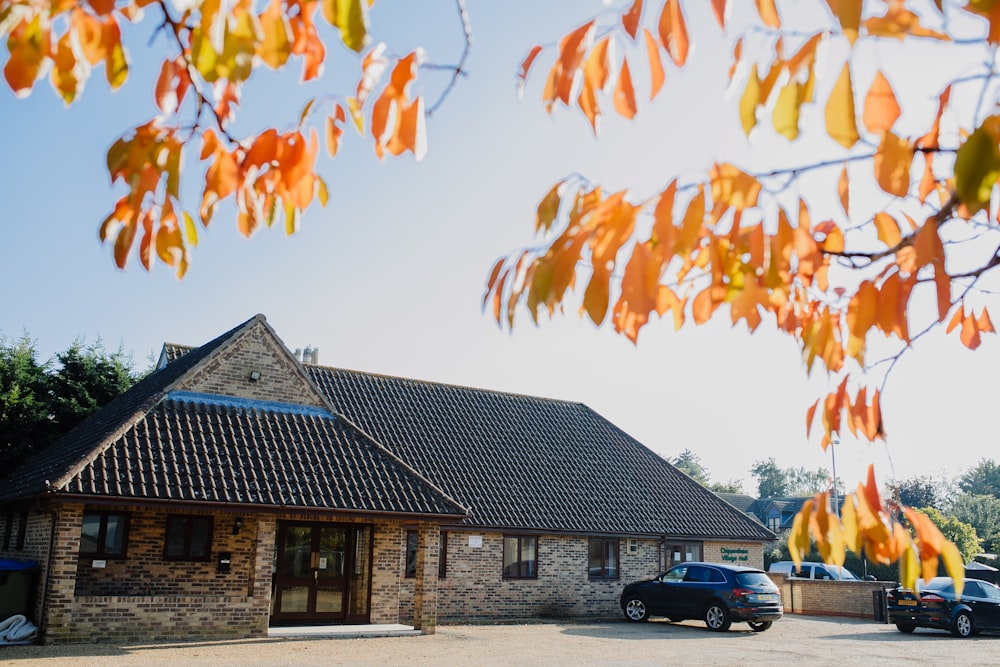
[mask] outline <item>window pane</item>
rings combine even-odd
[[[210,549],[210,539],[212,519],[204,517],[192,518],[191,534],[189,556],[194,559],[203,559],[208,557]]]
[[[503,576],[508,577],[515,577],[519,576],[518,563],[518,538],[514,537],[505,537],[503,551]]]
[[[588,551],[589,555],[588,560],[588,571],[590,576],[595,577],[603,576],[603,540],[597,539],[590,539]]]
[[[104,548],[104,553],[108,555],[121,555],[123,552],[125,524],[125,519],[123,515],[106,515],[107,523]]]
[[[83,522],[80,547],[80,553],[87,554],[96,554],[98,550],[101,515],[97,514],[85,514],[83,518]]]
[[[186,518],[182,517],[168,517],[166,529],[166,548],[165,552],[167,557],[184,557],[184,552],[185,540]]]
[[[533,537],[523,537],[521,547],[521,575],[527,577],[532,577],[536,576],[536,539]]]
[[[416,552],[417,546],[417,532],[411,530],[406,533],[406,549],[405,572],[405,577],[415,577]]]
[[[439,544],[439,570],[438,574],[439,578],[444,578],[446,575],[447,553],[447,533],[443,531],[440,533]]]
[[[604,557],[604,571],[603,576],[610,578],[618,578],[618,540],[605,540],[604,545],[605,550]]]

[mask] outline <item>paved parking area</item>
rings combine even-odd
[[[917,630],[913,635],[904,635],[891,626],[863,620],[786,616],[765,633],[752,633],[745,624],[735,624],[728,633],[709,633],[702,622],[688,621],[675,625],[662,620],[639,624],[616,621],[588,623],[551,622],[526,625],[441,626],[433,636],[344,639],[273,639],[145,645],[8,646],[0,648],[0,665],[22,667],[67,665],[126,666],[238,665],[242,666],[309,665],[435,666],[576,665],[734,665],[761,663],[852,666],[856,665],[933,664],[994,665],[1000,662],[1000,635],[984,635],[962,640],[939,631]]]

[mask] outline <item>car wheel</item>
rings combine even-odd
[[[704,619],[709,629],[713,631],[722,632],[729,629],[731,622],[727,609],[720,602],[711,602],[705,607]]]
[[[773,621],[749,621],[748,624],[754,632],[763,632],[769,629],[772,625]]]
[[[960,611],[953,620],[951,632],[954,636],[963,638],[968,637],[973,634],[973,620],[970,614],[965,611]]]
[[[896,627],[898,631],[904,633],[909,634],[914,632],[915,628],[914,624],[902,623],[896,623]]]
[[[624,607],[624,611],[627,619],[633,622],[640,622],[648,620],[648,610],[644,602],[639,597],[631,597],[626,600]]]

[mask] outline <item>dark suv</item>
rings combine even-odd
[[[674,622],[689,619],[703,618],[710,630],[725,632],[733,622],[747,622],[753,631],[762,632],[770,628],[773,622],[781,618],[783,611],[779,589],[761,569],[715,563],[685,562],[674,567],[654,579],[629,583],[621,594],[620,603],[627,619],[634,622],[645,621],[651,616],[664,616]]]

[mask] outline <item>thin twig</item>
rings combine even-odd
[[[464,67],[471,50],[472,38],[472,29],[466,5],[464,0],[456,0],[459,15],[463,29],[465,42],[462,54],[457,65],[447,68],[453,70],[453,76],[435,103],[426,111],[426,116],[431,117],[440,106],[456,84],[459,77],[465,75]]]

